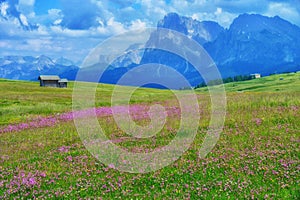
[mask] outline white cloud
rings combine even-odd
[[[9,4],[6,2],[4,2],[0,4],[1,15],[5,17],[7,16],[7,9],[9,8]]]
[[[30,6],[34,6],[35,2],[35,0],[19,0],[19,4]]]
[[[63,15],[61,10],[59,9],[49,9],[48,11],[48,15],[51,17],[62,17]]]
[[[73,30],[65,28],[63,28],[60,26],[51,26],[50,29],[50,33],[53,34],[60,36],[67,37],[85,37],[90,36],[90,33],[92,33],[88,30]]]
[[[61,10],[59,9],[52,9],[48,10],[48,18],[50,21],[51,22],[55,25],[58,25],[62,23],[64,15],[63,14]]]
[[[35,15],[37,14],[33,12],[26,15],[28,22],[35,24],[37,24],[40,26],[44,26],[48,28],[50,28],[53,24],[57,25],[61,23],[57,23],[63,19],[63,14],[61,10],[59,9],[50,9],[47,14],[39,15]]]
[[[124,12],[129,12],[127,13],[131,12],[135,12],[134,8],[129,6],[130,7],[126,7],[121,10]]]
[[[147,26],[146,22],[142,22],[139,18],[138,20],[133,21],[129,29],[132,30],[144,30]]]
[[[141,3],[142,11],[147,18],[152,18],[152,20],[158,21],[158,18],[161,18],[170,11],[168,11],[169,6],[166,5],[165,1],[161,0],[155,0],[157,1],[149,0],[141,0]]]
[[[43,26],[44,25],[39,25],[37,29],[33,31],[32,32],[40,37],[41,36],[49,36],[50,34],[47,27]]]
[[[53,24],[56,25],[57,25],[61,24],[62,20],[63,19],[58,19],[54,21]]]
[[[30,48],[34,51],[40,51],[42,49],[49,49],[47,50],[51,49],[52,43],[49,39],[31,39],[27,40],[27,42],[28,43],[23,46],[22,46],[18,48],[25,48],[25,51],[30,45]]]
[[[194,20],[199,20],[199,16],[195,13],[190,17]]]
[[[127,31],[138,30],[143,30],[147,27],[147,23],[139,19],[129,22],[131,23],[127,26],[126,26],[120,22],[114,20],[116,19],[112,18],[106,22],[106,25],[102,24],[104,23],[99,23],[99,26],[95,29],[90,29],[90,31],[97,31],[91,34],[96,35],[102,34],[102,37],[116,35],[121,34]]]
[[[14,18],[10,21],[8,22],[12,22],[11,23],[12,26],[10,27],[13,27],[15,29],[20,29],[21,23],[20,25],[20,21],[16,18]],[[17,33],[16,31],[15,35]]]
[[[29,26],[29,24],[25,15],[21,14],[20,15],[20,19],[23,25],[25,26]]]
[[[103,23],[99,25],[96,29],[98,33],[104,36],[110,36],[116,34],[120,34],[126,31],[126,30],[123,24],[119,22],[115,21],[116,20],[112,17],[105,23],[107,24],[103,26]]]
[[[0,41],[0,48],[12,48],[12,46],[11,42],[7,41]]]
[[[192,15],[191,16],[192,18],[197,20],[200,21],[215,21],[219,23],[222,26],[226,28],[228,28],[234,19],[235,18],[239,15],[237,14],[233,14],[228,12],[224,12],[221,8],[215,8],[217,9],[213,12],[201,12],[195,13]]]
[[[220,8],[218,7],[216,11],[214,13],[215,15],[219,15],[222,14],[222,8]]]

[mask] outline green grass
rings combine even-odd
[[[224,84],[225,88],[227,92],[249,92],[247,91],[254,92],[300,92],[300,72],[296,73],[290,73],[273,75],[247,81],[235,82]],[[209,90],[205,87],[197,89],[197,91],[207,91]],[[219,86],[214,86],[217,87]]]
[[[299,74],[282,74],[244,82],[225,84],[228,104],[224,130],[217,144],[213,150],[206,158],[200,159],[197,155],[207,130],[210,117],[210,104],[209,95],[204,88],[197,90],[201,114],[197,136],[188,151],[183,154],[177,161],[158,171],[144,174],[135,174],[120,172],[110,168],[93,157],[83,145],[72,121],[59,123],[52,127],[34,128],[21,131],[0,134],[0,198],[28,198],[75,199],[80,198],[127,199],[281,199],[300,199],[300,177],[299,170],[300,162],[299,141],[300,107]],[[27,82],[0,80],[1,99],[0,116],[2,125],[26,121],[40,115],[46,116],[71,110],[72,83],[69,89],[40,88],[36,82]],[[168,143],[174,136],[179,123],[178,116],[168,117],[164,127],[156,136],[148,139],[127,139],[117,144],[134,152],[161,147]],[[150,105],[156,103],[172,105],[175,101],[172,92],[168,90],[143,89],[136,90],[130,102]],[[122,132],[114,122],[111,116],[98,118],[99,123],[105,130],[107,137],[114,139],[118,138],[129,137],[126,133]],[[97,106],[110,105],[110,99],[113,86],[99,84],[97,91]],[[24,182],[30,178],[34,178],[35,184],[29,185]],[[139,120],[139,124],[148,125],[148,120]],[[124,87],[124,93],[131,88]],[[285,80],[278,80],[281,76]]]
[[[16,81],[0,79],[0,92],[1,96],[0,103],[0,126],[10,124],[23,122],[29,119],[35,118],[39,116],[43,116],[65,112],[72,110],[72,95],[74,84],[74,82],[70,82],[67,88],[60,88],[40,87],[38,82]],[[136,103],[151,102],[164,101],[173,97],[173,93],[168,90],[160,90],[141,88],[135,91],[130,103]],[[111,106],[111,98],[112,92],[115,86],[106,84],[99,84],[96,91],[95,100],[95,107],[104,106]],[[125,95],[131,88],[129,87],[123,87]],[[87,87],[92,87],[93,85],[89,83],[86,83]],[[120,104],[125,103],[120,100]]]
[[[39,82],[16,81],[0,79],[0,92],[2,97],[0,100],[0,126],[10,124],[23,122],[29,119],[35,118],[39,116],[43,116],[60,113],[72,110],[72,95],[74,83],[70,82],[68,88],[47,88],[39,87]],[[274,75],[248,81],[228,83],[224,85],[227,92],[300,92],[300,73],[291,73],[289,74],[284,74]],[[170,90],[158,90],[146,88],[141,88],[134,92],[130,103],[140,103],[161,102],[175,97]],[[111,95],[115,85],[99,84],[97,88],[95,106],[111,106]],[[198,92],[206,94],[208,90],[206,87],[195,90]],[[125,95],[131,88],[129,87],[123,87]],[[120,105],[126,103],[119,100]],[[89,82],[85,84],[89,87]]]

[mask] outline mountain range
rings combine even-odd
[[[213,60],[224,78],[231,76],[242,75],[248,75],[252,73],[260,73],[263,75],[268,75],[274,73],[300,71],[300,28],[277,16],[273,17],[268,17],[256,14],[243,14],[238,16],[232,23],[229,28],[224,28],[217,23],[212,21],[198,21],[188,17],[180,16],[175,13],[170,13],[157,23],[157,28],[165,28],[177,31],[196,41],[206,50]],[[130,70],[140,65],[150,63],[156,63],[169,66],[184,75],[193,87],[203,81],[202,77],[198,74],[193,66],[182,58],[165,51],[154,49],[146,49],[142,53],[134,50],[115,60],[101,78],[100,82],[111,83],[116,83],[120,77]],[[7,56],[0,59],[0,77],[4,78],[30,80],[35,80],[38,75],[43,74],[58,74],[73,81],[79,68],[67,59],[61,58],[54,61],[45,56],[35,57]],[[157,32],[152,33],[147,43],[150,43],[158,40],[164,42],[165,38],[160,36]],[[170,42],[177,43],[176,38]]]
[[[3,78],[19,80],[27,80],[36,81],[39,75],[43,74],[44,75],[49,75],[56,74],[62,76],[60,77],[71,79],[69,80],[74,80],[79,67],[75,66],[73,62],[62,57],[56,60],[54,60],[44,55],[36,57],[28,56],[6,56],[0,59],[0,77]]]
[[[228,29],[221,27],[218,23],[210,21],[204,21],[200,22],[191,18],[180,16],[175,13],[170,13],[158,22],[158,27],[170,29],[177,31],[186,35],[201,44],[211,57],[218,68],[223,78],[231,77],[239,75],[248,75],[254,73],[259,73],[263,75],[267,75],[275,73],[298,71],[300,70],[300,28],[277,16],[273,17],[268,17],[256,14],[243,14],[237,17]],[[157,63],[170,66],[185,76],[193,86],[198,84],[203,81],[202,77],[198,74],[192,66],[183,59],[169,52],[155,49],[146,49],[138,65],[135,62],[112,69],[108,74],[115,76],[111,80],[111,84],[129,70],[139,65],[150,63]],[[153,38],[150,37],[148,43],[155,41],[167,42],[164,36],[159,36],[158,32]],[[177,42],[175,37],[173,43]]]
[[[223,75],[224,76],[254,73],[258,72],[264,75],[275,73],[294,71],[300,70],[300,28],[277,16],[270,18],[255,14],[249,15],[244,13],[234,20],[229,29],[219,35],[217,39],[211,42],[204,44],[204,47],[216,63]]]

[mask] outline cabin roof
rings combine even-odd
[[[69,81],[66,79],[61,79],[57,82],[62,83],[67,83]]]
[[[57,81],[55,80],[59,81],[60,79],[60,77],[56,75],[40,75],[38,79],[39,80],[54,80]]]

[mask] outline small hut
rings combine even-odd
[[[58,83],[60,79],[60,77],[56,75],[40,75],[38,79],[40,82],[40,86],[43,87],[58,87],[59,85],[59,83]]]
[[[38,78],[38,79],[40,82],[40,86],[43,87],[53,87],[66,88],[67,86],[68,80],[66,79],[60,79],[60,77],[56,75],[40,75]]]
[[[58,82],[60,88],[67,88],[67,86],[68,80],[66,79],[60,79]]]

